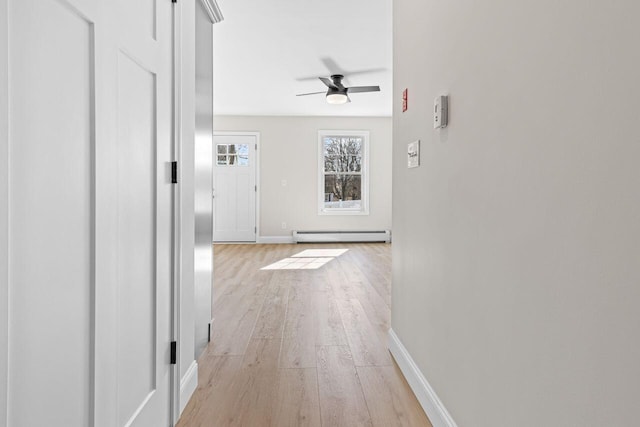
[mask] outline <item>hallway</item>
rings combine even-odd
[[[387,244],[357,244],[307,245],[218,245],[214,247],[215,275],[212,341],[199,361],[199,386],[183,414],[178,427],[219,426],[430,426],[429,422],[386,348],[390,316],[391,246]]]

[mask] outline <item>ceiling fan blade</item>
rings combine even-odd
[[[333,58],[329,57],[321,57],[320,60],[326,68],[330,75],[337,74],[343,75],[348,77],[355,75],[368,74],[384,72],[388,71],[388,69],[383,67],[368,68],[355,70],[346,70],[339,66],[337,62]],[[317,75],[315,76],[308,76],[296,78],[297,81],[309,81],[317,79]],[[322,74],[321,72],[317,74]]]
[[[320,59],[327,69],[331,74],[340,74],[344,75],[345,71],[330,57],[322,57]]]
[[[351,87],[347,88],[347,92],[350,93],[374,92],[376,92],[380,91],[380,86],[357,86],[355,87]]]
[[[366,74],[370,74],[384,72],[388,70],[385,68],[380,67],[378,68],[374,68],[364,69],[352,71],[345,72],[345,75],[349,76]]]
[[[330,57],[324,57],[320,60],[325,66],[331,74],[340,74],[345,76],[349,76],[387,71],[387,69],[382,67],[354,70],[346,70],[341,67]]]
[[[338,89],[338,88],[329,78],[323,77],[319,77],[320,80],[328,87],[332,89]]]
[[[318,94],[326,94],[326,91],[322,91],[320,92],[316,92],[308,93],[298,94],[295,96],[304,96]]]

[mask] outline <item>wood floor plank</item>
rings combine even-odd
[[[306,368],[304,369],[281,369],[279,375],[278,391],[272,411],[272,425],[282,427],[321,427],[317,379],[317,373],[315,368]]]
[[[282,338],[278,337],[277,339],[266,339],[252,338],[250,341],[243,359],[243,368],[261,369],[263,372],[270,371],[276,371],[278,367],[278,362],[281,348]]]
[[[351,251],[337,261],[343,269],[348,280],[351,281],[363,283],[381,296],[386,305],[389,307],[391,299],[390,288],[390,278],[385,280],[384,275],[377,275],[369,273],[365,274],[360,267],[361,259]],[[371,262],[366,265],[371,269],[374,269],[375,263]]]
[[[242,356],[203,356],[199,361],[198,387],[182,414],[177,427],[204,427],[229,425],[226,409],[233,404],[234,399],[229,392],[233,385],[237,375],[242,369]]]
[[[227,390],[227,394],[224,398],[226,402],[220,409],[221,413],[218,418],[222,421],[218,424],[212,423],[211,426],[269,426],[273,425],[271,418],[272,408],[277,391],[277,383],[278,377],[277,370],[269,370],[253,369],[249,367],[243,367],[237,374],[235,380]]]
[[[251,339],[244,355],[241,359],[240,365],[235,367],[231,380],[224,380],[225,390],[207,399],[205,405],[211,405],[208,418],[210,422],[209,426],[271,426],[271,415],[278,384],[278,373],[277,364],[280,347],[280,339],[269,340],[265,339]]]
[[[373,426],[358,377],[348,346],[320,346],[317,351],[318,384],[322,426],[342,426],[346,427],[365,426]]]
[[[378,336],[365,313],[359,301],[355,299],[349,300],[337,300],[338,306],[354,361],[356,366],[387,366],[392,364],[392,359],[384,343],[380,342]]]
[[[340,299],[347,300],[357,298],[354,287],[363,285],[360,283],[349,280],[342,268],[340,263],[336,260],[333,261],[325,266],[325,267],[331,290],[333,292],[336,299]]]
[[[384,427],[389,426],[416,427],[433,427],[420,407],[418,401],[403,377],[398,367],[394,366],[374,367],[356,367],[374,426]]]
[[[215,321],[212,326],[211,344],[206,350],[207,353],[213,355],[243,355],[253,331],[265,297],[258,295],[224,295],[214,305],[214,310]]]
[[[325,266],[323,266],[316,270],[306,270],[307,276],[306,280],[310,285],[310,289],[314,291],[321,292],[331,292],[332,289],[330,283]],[[331,261],[328,262],[331,263]]]
[[[289,293],[288,303],[285,323],[283,330],[283,341],[280,362],[280,368],[303,368],[316,366],[315,343],[315,334],[314,329],[316,322],[315,317],[313,292],[307,292],[299,289],[298,287],[292,286]]]
[[[281,337],[284,322],[286,314],[288,295],[290,287],[278,272],[275,272],[271,279],[270,289],[262,306],[252,337],[255,338],[272,339]]]
[[[333,294],[329,292],[314,292],[315,328],[315,344],[319,346],[336,345],[348,345],[346,335],[336,301],[333,297]]]
[[[391,325],[391,314],[389,309],[377,292],[367,291],[364,286],[355,286],[353,292],[356,298],[360,303],[369,321],[373,327],[380,343],[386,343],[388,338],[388,332]]]
[[[352,266],[345,269],[342,262],[338,262],[327,265],[327,274],[335,300],[350,300],[355,299],[360,302],[371,324],[374,328],[380,342],[385,343],[390,325],[390,311],[389,306],[378,293],[371,288],[368,284],[355,279],[349,279],[345,270],[354,268]],[[391,264],[387,262],[387,267]]]

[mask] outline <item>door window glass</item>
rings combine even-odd
[[[216,144],[217,162],[217,166],[249,166],[249,144]]]

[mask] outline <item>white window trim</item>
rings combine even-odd
[[[318,215],[369,215],[369,172],[370,132],[361,130],[318,130],[318,193]],[[362,137],[364,142],[363,147],[362,181],[361,185],[362,195],[362,208],[357,210],[344,208],[343,209],[337,208],[326,209],[324,206],[324,155],[323,138],[326,136],[358,136]]]

